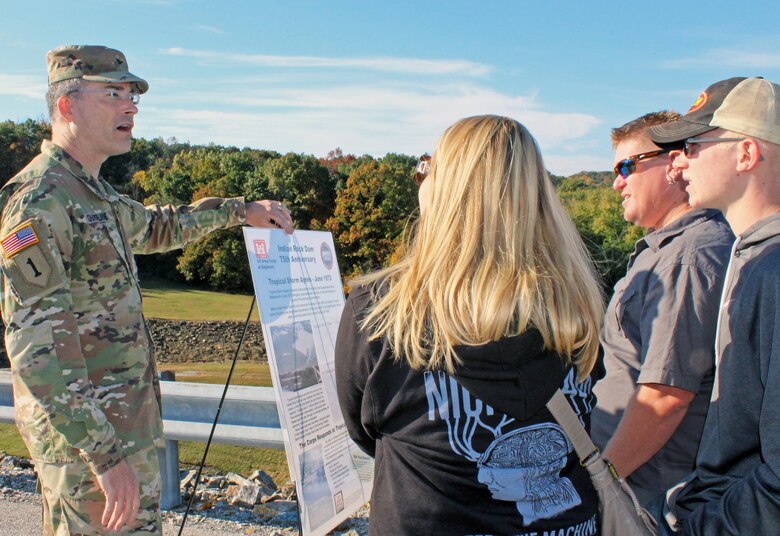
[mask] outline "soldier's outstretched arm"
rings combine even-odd
[[[289,210],[279,202],[266,200],[245,203],[243,198],[203,198],[190,205],[152,205],[146,206],[121,195],[116,207],[121,226],[129,236],[131,249],[135,253],[154,253],[179,248],[200,238],[216,230],[228,228],[243,224],[255,226],[280,228],[289,233],[293,231],[292,220]]]

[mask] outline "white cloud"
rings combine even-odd
[[[143,97],[135,134],[142,137],[175,138],[197,144],[211,143],[323,156],[338,146],[347,153],[381,156],[391,151],[413,155],[432,151],[441,132],[457,120],[470,115],[491,114],[510,116],[525,124],[537,139],[552,172],[563,174],[596,167],[606,169],[610,162],[597,160],[586,144],[601,120],[593,115],[571,111],[560,112],[546,108],[535,91],[511,92],[493,87],[488,76],[493,70],[492,66],[465,60],[386,57],[357,57],[287,56],[252,54],[231,54],[175,47],[162,50],[164,55],[180,58],[178,68],[197,71],[196,77],[173,77],[155,82],[153,91]]]
[[[780,69],[780,53],[770,53],[754,52],[729,48],[721,48],[708,51],[699,55],[667,61],[662,64],[663,67],[677,69],[703,67],[736,68],[741,70],[748,69]]]
[[[36,99],[42,99],[46,92],[47,84],[38,76],[14,74],[6,74],[0,73],[0,94],[5,95],[12,95]]]
[[[193,58],[215,64],[230,65],[238,64],[259,67],[298,68],[321,68],[354,69],[413,74],[483,76],[488,74],[492,69],[490,66],[465,60],[431,60],[415,58],[405,58],[381,56],[372,57],[335,58],[316,56],[287,56],[252,54],[233,54],[173,47],[164,49],[163,53],[170,55]]]
[[[398,83],[378,85],[282,87],[260,87],[247,83],[218,85],[206,91],[171,95],[145,95],[137,121],[136,135],[147,137],[173,137],[199,144],[213,142],[218,144],[308,153],[323,156],[334,147],[341,147],[345,152],[381,156],[391,151],[415,155],[432,150],[438,137],[448,125],[465,116],[489,113],[514,117],[527,126],[537,139],[543,151],[556,151],[566,153],[567,143],[587,135],[601,122],[595,116],[578,113],[558,113],[542,110],[535,96],[512,95],[474,84],[435,84],[424,86]],[[547,165],[557,173],[589,169],[591,157],[551,157]]]
[[[612,169],[612,162],[607,158],[602,158],[588,154],[563,155],[555,153],[544,154],[545,166],[552,172],[558,175],[567,176],[583,171],[603,171]]]
[[[212,26],[200,24],[196,24],[189,27],[192,29],[209,33],[218,34],[222,34],[224,33],[222,29]]]

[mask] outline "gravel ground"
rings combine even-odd
[[[38,536],[42,533],[40,497],[36,492],[36,478],[32,469],[0,466],[0,536]],[[293,512],[279,515],[270,520],[263,519],[257,516],[249,509],[228,506],[189,514],[183,535],[194,536],[248,535],[259,536],[287,536],[300,535],[297,526],[297,515]],[[343,523],[330,534],[334,536],[366,536],[368,532],[368,508],[364,507],[354,516]],[[184,507],[168,511],[163,511],[164,529],[164,536],[176,536],[183,517]]]

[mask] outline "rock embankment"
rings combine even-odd
[[[243,333],[244,323],[233,321],[189,321],[154,319],[146,319],[154,342],[157,362],[164,363],[189,362],[207,362],[231,360]],[[250,322],[245,340],[238,359],[267,361],[261,326],[258,322]],[[10,366],[3,346],[0,350],[0,368],[6,368]]]
[[[244,329],[244,322],[228,321],[189,321],[154,319],[146,319],[154,342],[157,361],[162,363],[171,362],[206,362],[232,360]],[[258,360],[263,362],[267,360],[261,326],[258,322],[250,322],[245,339],[238,358],[245,360]]]
[[[161,363],[177,363],[232,360],[244,329],[244,323],[224,320],[215,322],[203,321],[167,320],[156,318],[148,318],[147,321],[156,352],[156,360]],[[266,361],[265,346],[262,329],[259,322],[250,322],[242,348],[238,358]],[[10,368],[4,345],[0,350],[0,368]]]

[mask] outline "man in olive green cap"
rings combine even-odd
[[[276,201],[244,202],[243,198],[205,198],[189,206],[144,206],[120,194],[99,176],[101,165],[108,157],[129,151],[139,97],[149,89],[146,81],[130,73],[123,53],[101,46],[64,46],[47,54],[49,87],[46,97],[52,125],[52,141],[43,141],[41,153],[0,190],[0,306],[6,327],[5,344],[12,365],[17,423],[40,477],[44,509],[44,535],[103,534],[108,530],[126,534],[162,534],[159,510],[160,478],[156,449],[163,441],[159,389],[155,372],[152,342],[143,317],[134,253],[152,253],[178,248],[217,229],[243,224],[293,230],[289,210]]]
[[[122,52],[102,46],[86,45],[76,45],[59,47],[48,52],[47,56],[49,85],[65,80],[80,79],[87,81],[107,83],[131,83],[135,91],[140,94],[145,93],[149,87],[147,82],[129,72],[126,59]]]

